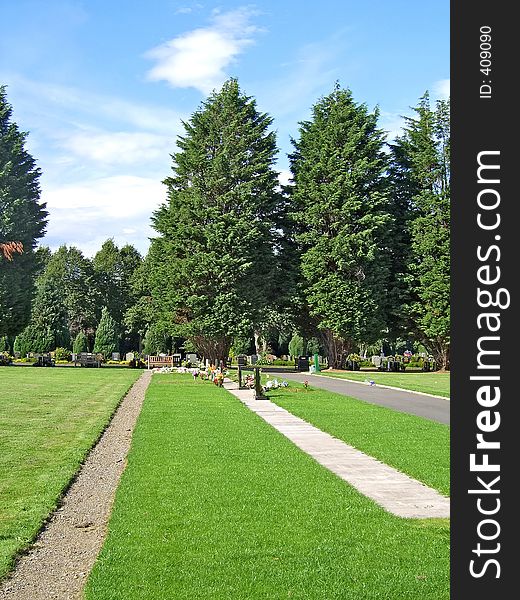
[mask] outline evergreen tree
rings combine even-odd
[[[8,337],[6,336],[0,336],[0,353],[3,352],[10,353],[11,345]]]
[[[356,104],[350,91],[336,86],[332,93],[318,101],[313,107],[311,120],[300,123],[298,140],[293,142],[296,151],[290,156],[294,184],[291,191],[301,255],[301,271],[304,282],[303,290],[311,318],[315,321],[330,367],[340,367],[344,358],[360,342],[378,339],[387,322],[387,288],[390,276],[390,260],[388,248],[393,222],[390,212],[388,186],[386,178],[387,158],[383,151],[384,133],[377,128],[378,111],[370,113],[365,104]]]
[[[269,131],[272,119],[257,110],[255,101],[242,93],[236,80],[229,80],[220,91],[212,94],[184,125],[186,134],[178,140],[179,152],[173,155],[173,175],[165,181],[168,188],[168,202],[154,214],[153,225],[160,236],[152,241],[150,252],[151,275],[150,279],[151,297],[162,310],[160,318],[174,335],[185,337],[197,349],[198,353],[214,362],[226,359],[234,338],[251,337],[273,299],[273,278],[277,268],[275,253],[281,241],[277,223],[281,200],[274,164],[276,151],[275,134]]]
[[[93,267],[89,259],[85,258],[77,248],[63,246],[50,256],[44,250],[39,255],[42,272],[36,281],[36,293],[32,307],[30,322],[21,338],[27,351],[38,352],[50,351],[58,347],[71,349],[71,340],[75,338],[79,331],[89,331],[93,333],[98,319],[97,315],[100,296],[96,286]]]
[[[25,149],[27,134],[19,131],[18,127],[12,120],[12,108],[7,99],[4,86],[0,86],[0,244],[1,248],[0,257],[0,335],[15,335],[21,331],[29,321],[37,266],[35,250],[37,240],[43,236],[46,224],[45,204],[40,202],[40,193],[39,180],[41,173],[33,158]]]
[[[435,358],[440,368],[449,368],[450,326],[450,116],[449,101],[437,101],[435,109],[431,108],[429,94],[425,93],[415,110],[416,116],[407,118],[404,133],[393,145],[394,171],[399,174],[402,189],[407,194],[410,208],[409,230],[410,242],[407,267],[408,301],[406,306],[409,325],[415,336]]]
[[[73,246],[69,247],[64,245],[57,250],[49,261],[43,275],[48,281],[48,285],[58,291],[65,309],[70,338],[74,339],[80,330],[92,334],[100,317],[99,307],[102,297],[98,289],[96,276],[91,260],[83,256],[82,252]]]
[[[142,262],[142,257],[134,247],[128,244],[119,249],[112,239],[108,239],[93,258],[93,266],[96,273],[99,291],[111,315],[116,322],[118,335],[120,339],[120,348],[122,352],[125,348],[125,327],[124,320],[126,312],[132,307],[137,299],[134,295],[132,285],[133,274]],[[134,347],[137,341],[133,335],[127,345]]]
[[[73,353],[77,354],[85,352],[88,352],[88,339],[83,331],[79,331],[73,342]]]
[[[102,354],[106,360],[110,359],[113,352],[118,352],[118,345],[117,324],[108,311],[107,307],[103,307],[100,321],[95,334],[94,352]]]
[[[29,353],[44,353],[53,351],[56,347],[55,342],[55,338],[52,331],[39,323],[30,322],[24,330],[16,337],[15,344],[15,349],[20,352],[22,356],[26,356]]]

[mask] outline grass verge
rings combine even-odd
[[[15,556],[31,543],[75,474],[86,455],[102,433],[120,400],[141,373],[133,370],[118,371],[99,369],[77,369],[17,367],[0,367],[0,579],[12,568]]]
[[[299,383],[290,380],[288,388],[279,388],[268,393],[270,400],[297,416],[367,454],[401,471],[435,489],[445,495],[449,495],[450,483],[450,427],[420,417],[399,412],[339,394],[311,387],[307,389]]]
[[[445,520],[407,520],[392,516],[318,464],[224,390],[203,381],[193,381],[189,375],[154,375],[134,435],[127,466],[117,492],[107,539],[87,583],[86,600],[194,599],[320,599],[444,600],[449,598],[449,523]]]
[[[351,371],[345,372],[333,372],[323,371],[319,374],[321,375],[363,382],[367,380],[373,380],[376,384],[386,385],[394,387],[450,398],[450,373],[431,373],[406,373],[362,372]]]

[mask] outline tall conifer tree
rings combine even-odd
[[[280,204],[277,174],[274,168],[276,149],[275,133],[269,130],[272,121],[269,116],[258,111],[255,100],[242,93],[236,80],[228,80],[220,91],[212,94],[184,125],[186,134],[178,140],[179,151],[173,155],[173,175],[165,181],[168,188],[168,202],[154,214],[153,225],[160,236],[152,241],[149,257],[152,268],[150,284],[154,302],[163,308],[161,317],[174,335],[186,337],[200,354],[213,361],[226,359],[234,337],[250,336],[273,301],[272,277],[276,269],[275,251],[279,244],[279,233],[276,222]]]
[[[386,326],[387,308],[386,296],[391,267],[388,252],[388,244],[393,222],[389,209],[388,185],[385,175],[387,160],[383,151],[384,133],[377,128],[378,111],[370,113],[365,104],[356,104],[350,91],[336,86],[332,93],[321,99],[312,107],[312,119],[300,124],[298,140],[294,141],[295,151],[290,157],[294,183],[292,196],[301,254],[301,269],[304,281],[304,293],[311,315],[315,319],[330,366],[339,367],[347,354],[361,342],[376,341]]]
[[[407,117],[403,135],[397,139],[393,147],[393,170],[398,175],[401,191],[407,194],[410,212],[409,223],[409,233],[410,245],[407,260],[407,270],[408,298],[406,312],[410,329],[435,358],[440,368],[449,368],[450,329],[450,116],[449,101],[437,101],[435,109],[431,108],[429,94],[425,93],[415,109],[415,117]]]
[[[37,266],[35,250],[37,240],[43,236],[46,222],[45,204],[40,202],[39,178],[41,173],[34,159],[25,148],[27,134],[19,131],[18,126],[12,120],[12,108],[7,99],[4,86],[0,86],[0,255],[0,335],[15,335],[21,331],[29,321]]]

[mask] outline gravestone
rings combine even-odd
[[[114,361],[120,361],[120,353],[118,352],[114,352],[113,351],[111,360]]]
[[[133,361],[135,357],[133,352],[127,352],[125,356],[126,361]]]
[[[198,363],[198,358],[196,353],[187,353],[186,356],[186,361],[190,363],[191,363],[192,366],[196,366]]]
[[[371,361],[372,363],[375,367],[379,367],[381,365],[382,359],[380,356],[377,356],[375,355],[371,357]]]
[[[259,358],[258,355],[252,355],[250,358],[251,364],[254,365],[257,363]]]

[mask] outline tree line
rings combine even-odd
[[[243,93],[236,79],[231,79],[203,101],[187,122],[172,159],[172,173],[164,180],[168,198],[151,216],[155,234],[144,258],[131,246],[118,247],[109,239],[92,259],[85,258],[78,249],[64,246],[53,253],[37,244],[44,231],[47,214],[39,198],[38,169],[24,148],[25,137],[11,121],[11,108],[2,89],[0,103],[0,243],[23,243],[23,252],[0,257],[0,333],[6,345],[41,351],[81,344],[94,348],[98,330],[120,351],[142,349],[150,353],[183,349],[194,351],[214,362],[227,359],[230,353],[257,352],[289,353],[288,347],[320,351],[332,367],[340,367],[348,355],[375,345],[395,348],[397,343],[421,344],[442,367],[449,367],[450,179],[450,139],[449,100],[432,103],[426,92],[405,122],[401,134],[390,142],[378,124],[379,112],[355,101],[350,90],[336,86],[313,105],[309,120],[300,123],[289,158],[291,181],[281,187],[276,169],[277,147],[272,118],[258,109],[255,99]]]

